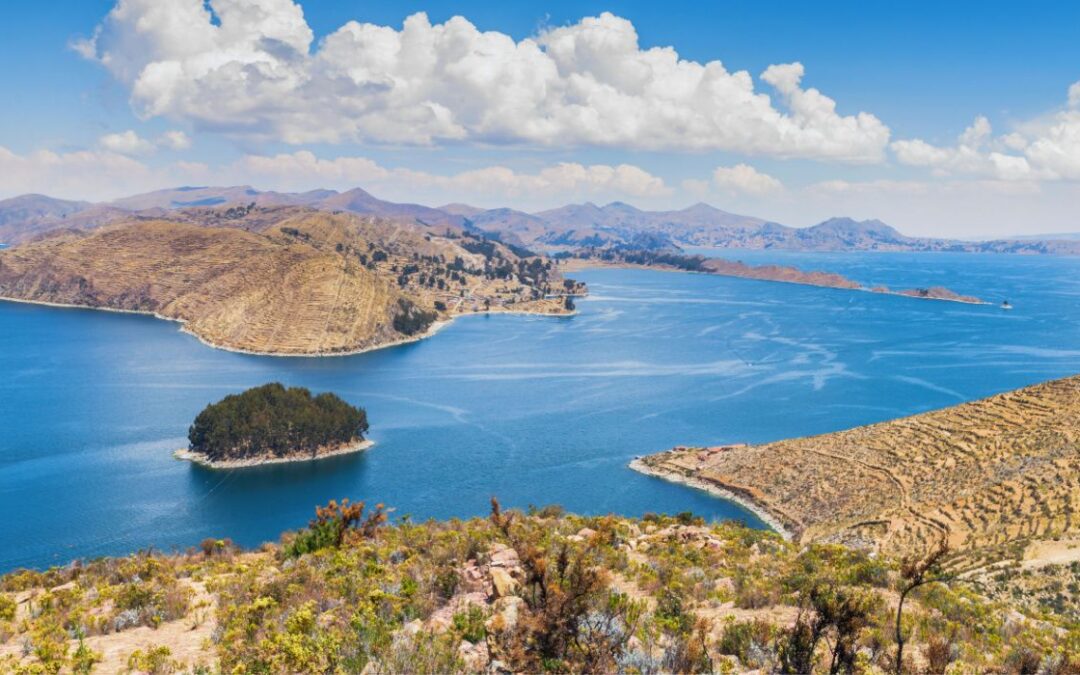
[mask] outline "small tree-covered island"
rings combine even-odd
[[[269,383],[225,398],[209,405],[195,418],[188,432],[189,447],[176,451],[175,456],[213,468],[235,468],[269,463],[310,460],[365,450],[374,443],[363,438],[369,426],[365,410],[351,405],[329,392],[313,395],[308,389],[300,387],[286,387],[279,383]]]

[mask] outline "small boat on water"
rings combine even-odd
[[[1013,307],[1009,302],[1008,300],[1004,300],[1001,305],[1002,310],[1011,310]]]

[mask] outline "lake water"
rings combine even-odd
[[[360,355],[320,359],[257,357],[214,350],[179,332],[176,324],[139,316],[0,303],[0,570],[63,563],[75,557],[121,554],[145,547],[183,548],[215,535],[253,546],[306,523],[315,505],[341,496],[385,503],[415,518],[484,515],[493,494],[512,507],[557,503],[580,513],[694,512],[710,518],[739,518],[762,525],[734,504],[627,470],[630,458],[681,444],[753,442],[824,432],[928,410],[1080,371],[1080,259],[936,254],[796,254],[724,251],[719,255],[837,271],[863,282],[905,287],[938,284],[998,302],[1008,297],[1013,310],[710,276],[635,270],[595,270],[576,274],[593,290],[575,317],[465,316],[427,341]],[[368,453],[313,462],[215,473],[172,458],[171,452],[184,444],[188,424],[205,404],[248,387],[272,381],[335,392],[368,410],[376,447]]]

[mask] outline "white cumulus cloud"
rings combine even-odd
[[[157,138],[157,145],[164,148],[177,151],[189,149],[192,143],[190,139],[183,131],[175,130],[169,130]]]
[[[779,191],[784,187],[779,180],[770,175],[760,172],[755,168],[743,163],[730,167],[717,167],[713,173],[713,183],[720,189],[735,193],[744,193],[752,195],[763,195]]]
[[[135,156],[152,154],[156,149],[156,145],[152,142],[141,137],[132,130],[103,135],[98,142],[99,146],[106,151],[129,156]]]
[[[98,146],[104,151],[132,157],[151,155],[160,148],[172,150],[186,150],[192,145],[189,138],[184,132],[177,130],[166,131],[153,141],[142,137],[135,130],[125,130],[127,131],[105,134],[98,139]]]
[[[833,100],[814,88],[803,88],[804,67],[797,63],[770,66],[760,78],[776,92],[779,103],[756,89],[753,77],[745,71],[729,71],[719,60],[703,63],[682,59],[672,47],[641,48],[634,24],[608,12],[519,41],[502,33],[481,31],[461,16],[433,25],[423,12],[407,18],[401,29],[350,20],[316,44],[299,5],[291,0],[119,0],[91,39],[76,46],[80,53],[99,62],[130,89],[131,104],[144,117],[163,116],[232,135],[292,143],[358,141],[423,145],[454,142],[556,146],[591,145],[686,151],[726,150],[752,154],[862,162],[881,161],[890,130],[872,114],[840,115]]]
[[[981,116],[959,136],[956,144],[951,146],[936,146],[919,139],[894,141],[890,146],[899,161],[907,165],[932,168],[939,175],[967,175],[1005,181],[1080,180],[1080,82],[1069,87],[1067,106],[1053,113],[1019,125],[1015,131],[994,138],[989,120]]]
[[[1072,84],[1068,91],[1068,105],[1073,108],[1080,107],[1080,81]]]
[[[1002,150],[1016,147],[1021,140],[1012,135],[993,141],[991,124],[986,117],[980,116],[958,138],[956,145],[945,147],[935,146],[920,139],[895,141],[890,145],[900,162],[907,165],[932,168],[941,175],[958,174],[967,174],[1002,180],[1031,180],[1039,177],[1025,156],[1009,154],[993,148],[998,147]]]
[[[403,168],[386,168],[365,157],[319,158],[309,150],[271,156],[248,155],[235,162],[228,171],[235,179],[288,189],[323,187],[347,188],[361,186],[385,194],[406,198],[410,194],[430,194],[430,201],[480,199],[484,201],[512,200],[559,196],[567,199],[594,196],[653,198],[669,195],[672,191],[661,179],[634,165],[587,165],[566,162],[545,167],[534,173],[525,173],[501,166],[484,167],[447,175],[443,175]]]

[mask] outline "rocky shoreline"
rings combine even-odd
[[[983,305],[992,304],[976,297],[962,295],[942,286],[922,289],[893,289],[883,286],[867,287],[836,273],[817,271],[806,272],[796,267],[776,265],[751,266],[743,263],[716,258],[707,259],[700,270],[690,270],[670,265],[608,261],[582,258],[574,258],[563,263],[562,270],[572,272],[588,269],[646,269],[660,271],[702,274],[818,287],[852,291],[858,291],[917,299],[957,302],[962,304]]]
[[[192,451],[187,448],[178,449],[172,454],[176,459],[190,461],[206,468],[218,470],[225,470],[275,464],[310,461],[366,451],[375,445],[374,441],[364,440],[358,443],[346,444],[335,449],[322,452],[317,452],[314,456],[306,454],[289,457],[261,457],[233,460],[214,461],[208,458],[205,454]]]
[[[88,310],[147,316],[181,325],[180,331],[193,337],[206,346],[228,352],[256,356],[315,358],[357,355],[382,349],[413,343],[431,337],[460,317],[466,316],[503,314],[508,315],[527,315],[549,317],[567,317],[577,315],[578,311],[555,312],[522,310],[506,310],[492,309],[473,312],[462,312],[433,322],[426,330],[415,335],[350,350],[309,352],[275,352],[251,350],[219,344],[189,329],[186,320],[167,316],[151,311],[122,309],[102,306],[84,305],[0,296],[0,302],[8,302],[64,309]]]
[[[629,468],[640,473],[708,492],[712,495],[735,503],[753,513],[786,541],[790,541],[794,539],[793,533],[779,518],[754,501],[704,480],[674,472],[660,469],[645,463],[642,458],[636,458],[629,463]]]

